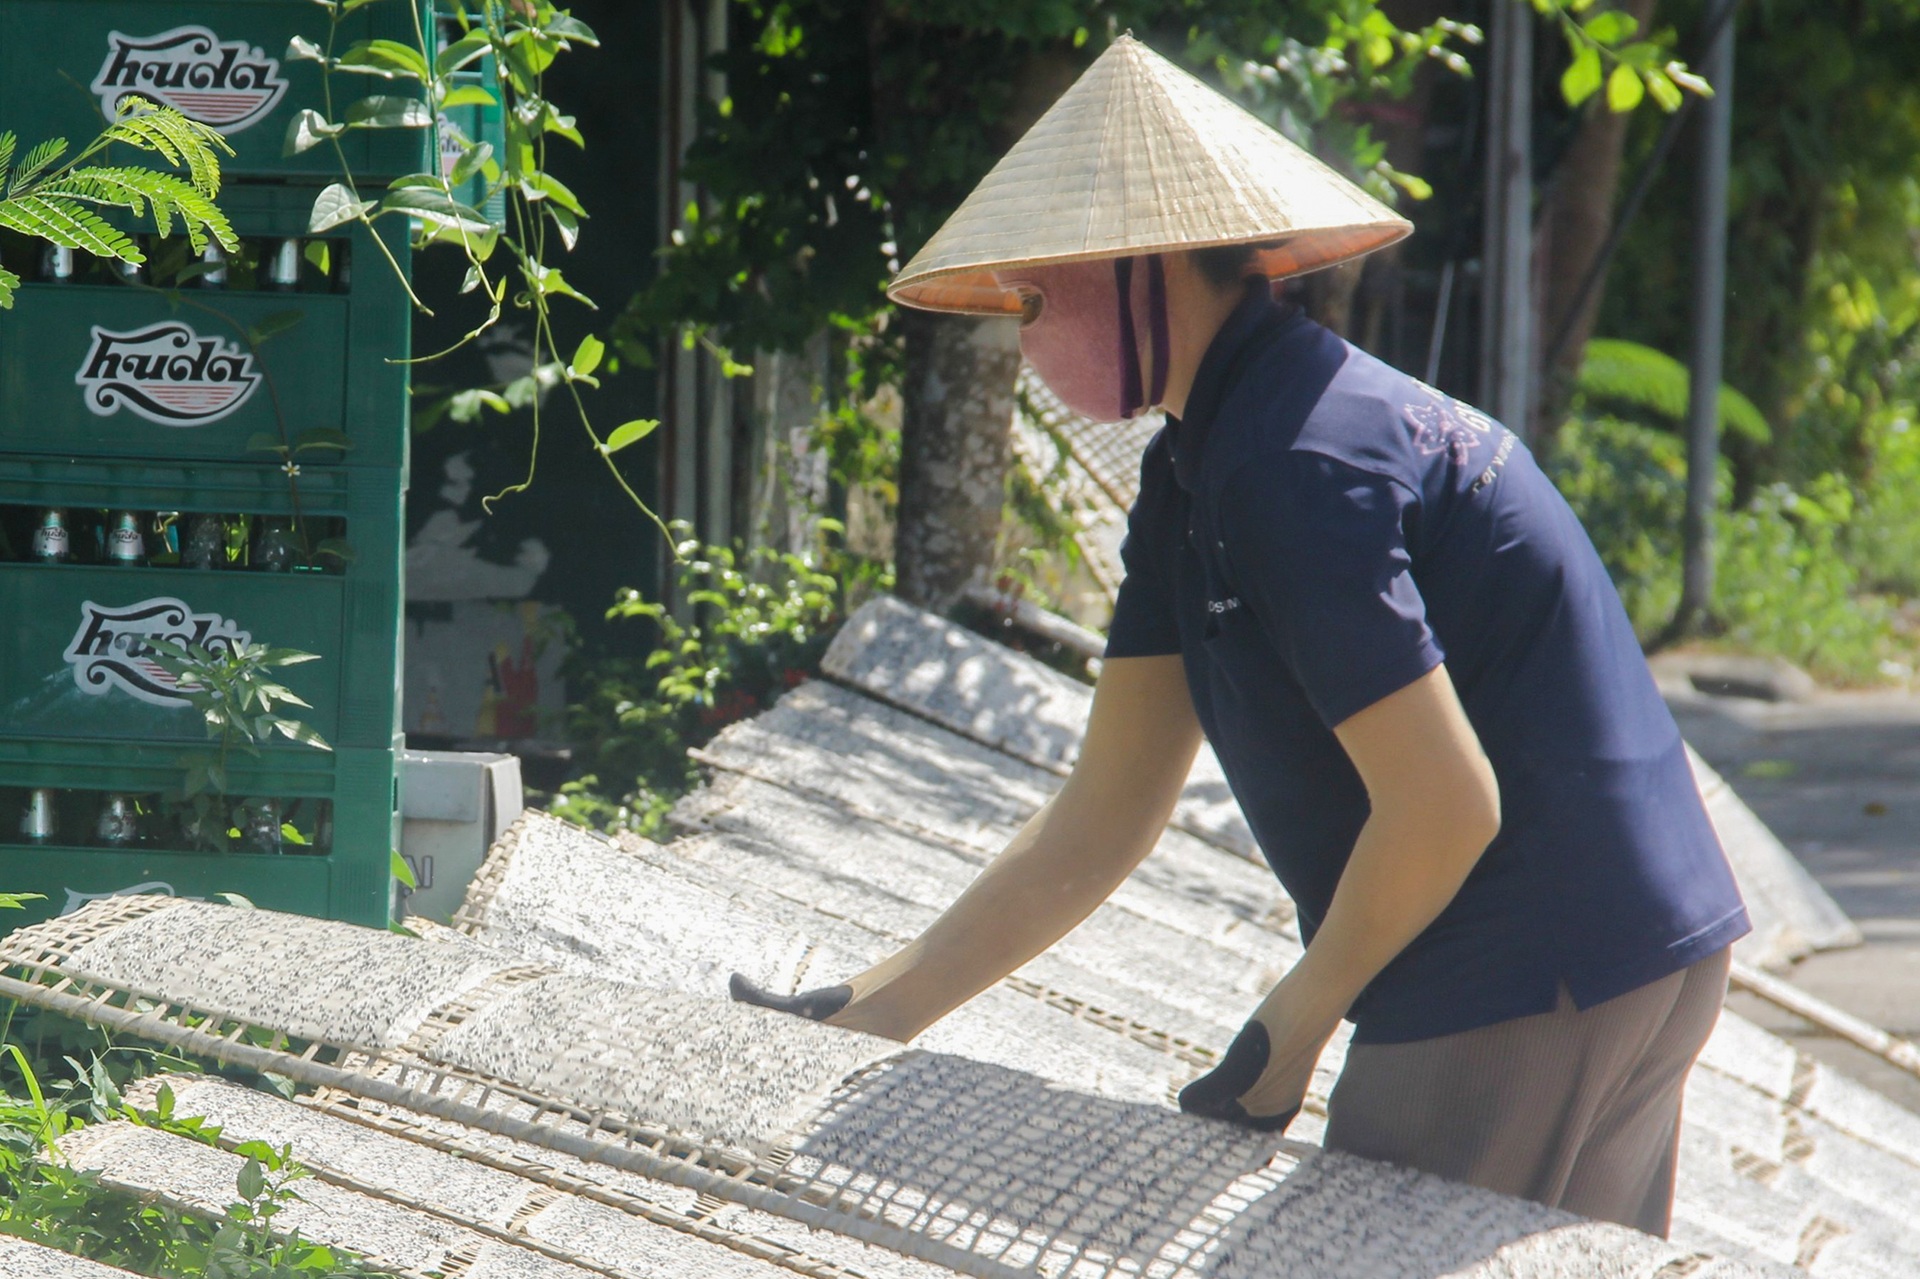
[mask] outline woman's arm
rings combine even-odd
[[[1101,671],[1080,756],[1062,790],[1036,814],[946,911],[904,949],[848,981],[852,998],[826,1021],[904,1041],[1048,948],[1100,905],[1155,846],[1185,781],[1201,737],[1178,656],[1111,659]]]
[[[1246,1116],[1257,1119],[1297,1109],[1323,1045],[1363,988],[1446,908],[1500,827],[1498,783],[1443,665],[1413,683],[1350,717],[1334,730],[1366,786],[1371,808],[1321,926],[1302,958],[1260,1005],[1242,1040],[1259,1024],[1269,1041],[1263,1070],[1251,1048],[1240,1050],[1239,1072],[1222,1068],[1213,1088],[1201,1088],[1191,1109],[1231,1114],[1208,1104],[1238,1100]]]

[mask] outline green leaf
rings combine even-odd
[[[451,186],[462,186],[467,182],[492,159],[493,149],[490,143],[483,142],[467,146],[446,179]]]
[[[242,1200],[250,1202],[258,1200],[265,1194],[267,1187],[266,1175],[258,1158],[249,1157],[236,1177],[236,1189]]]
[[[323,239],[307,240],[303,250],[303,256],[322,275],[331,275],[331,252],[329,242]]]
[[[568,296],[596,310],[596,304],[566,281],[561,270],[548,267],[538,262],[530,261],[522,266],[530,285],[543,296]]]
[[[612,455],[647,437],[660,425],[657,419],[637,419],[625,423],[614,429],[601,446],[599,451],[604,455]]]
[[[353,440],[340,429],[328,427],[315,427],[303,431],[294,437],[293,448],[296,453],[314,449],[328,449],[343,452],[351,450],[355,445]]]
[[[278,731],[288,739],[315,749],[330,752],[332,748],[319,733],[310,726],[300,721],[282,719],[275,726]]]
[[[350,541],[338,537],[323,539],[316,545],[314,551],[316,558],[329,558],[343,566],[353,563],[357,554]]]
[[[257,346],[282,333],[297,327],[305,318],[305,311],[289,309],[271,313],[247,329],[250,344]]]
[[[481,28],[469,32],[439,52],[434,63],[436,75],[443,77],[459,70],[489,52],[492,42],[490,36]]]
[[[286,449],[280,437],[274,434],[265,432],[256,432],[251,435],[246,446],[246,451],[250,453],[269,453],[284,455]]]
[[[442,110],[468,106],[491,106],[498,105],[498,99],[493,93],[478,85],[461,85],[453,88],[442,99],[441,104]]]
[[[304,61],[325,62],[325,54],[321,47],[312,41],[302,36],[294,36],[290,41],[284,55],[285,60],[291,62]]]
[[[390,853],[390,870],[394,879],[409,889],[418,889],[418,883],[410,864],[400,852],[395,850]]]
[[[567,209],[551,201],[543,202],[542,207],[546,215],[553,223],[560,235],[564,249],[570,253],[577,243],[579,232],[579,218]]]
[[[599,43],[597,35],[583,21],[563,13],[557,14],[548,20],[544,29],[549,36],[565,40],[571,40],[597,47]]]
[[[551,174],[539,172],[521,185],[530,200],[549,199],[580,217],[587,217],[585,211],[572,191]]]
[[[1638,72],[1626,65],[1619,65],[1614,68],[1607,80],[1607,99],[1610,110],[1619,113],[1629,112],[1636,108],[1644,97],[1645,87]]]
[[[1682,88],[1703,97],[1712,97],[1715,90],[1707,80],[1691,71],[1683,62],[1669,61],[1664,69],[1669,78]]]
[[[400,212],[426,223],[475,236],[494,234],[495,229],[483,214],[439,191],[417,186],[388,191],[381,201],[381,213]]]
[[[283,145],[283,156],[291,156],[303,153],[345,132],[345,125],[331,123],[318,111],[308,108],[299,111],[289,122]]]
[[[593,334],[587,334],[581,341],[570,363],[570,369],[575,376],[589,376],[599,367],[604,357],[605,344]]]
[[[433,124],[433,116],[425,103],[416,98],[398,95],[371,95],[357,100],[346,108],[344,115],[349,126],[359,128],[424,128]]]
[[[1590,45],[1581,44],[1575,52],[1573,59],[1561,77],[1561,90],[1565,101],[1572,106],[1579,106],[1599,90],[1603,82],[1602,60],[1597,50]]]
[[[11,309],[13,305],[13,295],[22,282],[20,277],[0,266],[0,310]]]
[[[1665,56],[1661,45],[1651,41],[1636,41],[1620,47],[1614,52],[1620,62],[1643,71],[1657,67],[1659,57]]]
[[[1639,22],[1631,15],[1621,10],[1609,9],[1597,13],[1584,21],[1583,28],[1592,39],[1603,45],[1615,45],[1632,37],[1639,30]]]
[[[1643,73],[1646,88],[1657,104],[1664,111],[1673,112],[1681,106],[1683,99],[1681,91],[1677,86],[1662,70],[1650,70]]]
[[[309,233],[318,234],[364,217],[377,207],[377,202],[355,199],[351,190],[344,185],[336,183],[324,188],[316,198],[309,220]]]
[[[504,414],[512,411],[513,405],[505,398],[494,391],[482,387],[456,393],[449,399],[449,414],[456,422],[469,423],[478,420],[482,407]]]
[[[1431,198],[1433,191],[1431,184],[1419,176],[1398,170],[1389,170],[1388,177],[1397,186],[1404,190],[1412,200],[1421,201]]]
[[[356,43],[337,60],[340,67],[390,77],[407,76],[425,83],[431,79],[431,71],[425,58],[419,50],[410,45],[387,39],[375,39]]]

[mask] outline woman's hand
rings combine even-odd
[[[1065,785],[923,933],[894,954],[841,985],[779,997],[735,977],[734,998],[904,1042],[1048,948],[1096,909],[1151,851],[1177,801],[1201,737],[1179,656],[1110,659],[1101,673],[1079,759]]]
[[[850,982],[783,995],[767,990],[737,972],[730,976],[729,991],[734,1002],[748,1003],[842,1028],[905,1042],[915,1033],[901,1027],[870,999],[879,968],[854,977]]]
[[[1278,984],[1233,1040],[1218,1066],[1180,1091],[1179,1104],[1182,1112],[1221,1119],[1261,1131],[1284,1131],[1300,1109],[1321,1051],[1339,1023],[1340,1011],[1313,1007],[1312,992],[1303,990],[1301,982]]]
[[[760,987],[739,972],[730,975],[729,990],[732,1000],[768,1008],[815,1021],[826,1022],[844,1010],[853,997],[853,988],[846,984],[817,988],[792,995],[780,995]]]

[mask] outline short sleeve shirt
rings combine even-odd
[[[1626,992],[1722,949],[1749,929],[1737,888],[1697,790],[1676,725],[1657,692],[1612,583],[1576,517],[1515,435],[1485,415],[1388,367],[1255,288],[1218,333],[1197,374],[1186,410],[1149,444],[1123,555],[1125,570],[1107,656],[1181,655],[1197,713],[1267,859],[1295,901],[1307,936],[1318,929],[1369,809],[1365,788],[1332,729],[1444,662],[1500,783],[1503,826],[1450,906],[1371,983],[1350,1012],[1359,1042],[1403,1042],[1551,1010],[1563,982],[1582,1008]]]

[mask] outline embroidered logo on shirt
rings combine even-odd
[[[1517,439],[1510,431],[1504,433],[1504,437],[1488,464],[1470,486],[1470,492],[1476,493],[1493,482],[1511,455]]]
[[[1403,405],[1403,413],[1417,449],[1425,456],[1432,456],[1445,452],[1456,465],[1466,465],[1477,448],[1491,437],[1497,425],[1491,418],[1471,407],[1428,387],[1420,385],[1429,397],[1427,401]]]
[[[1241,600],[1237,595],[1223,600],[1209,600],[1206,605],[1207,611],[1211,614],[1218,616],[1241,607]]]

